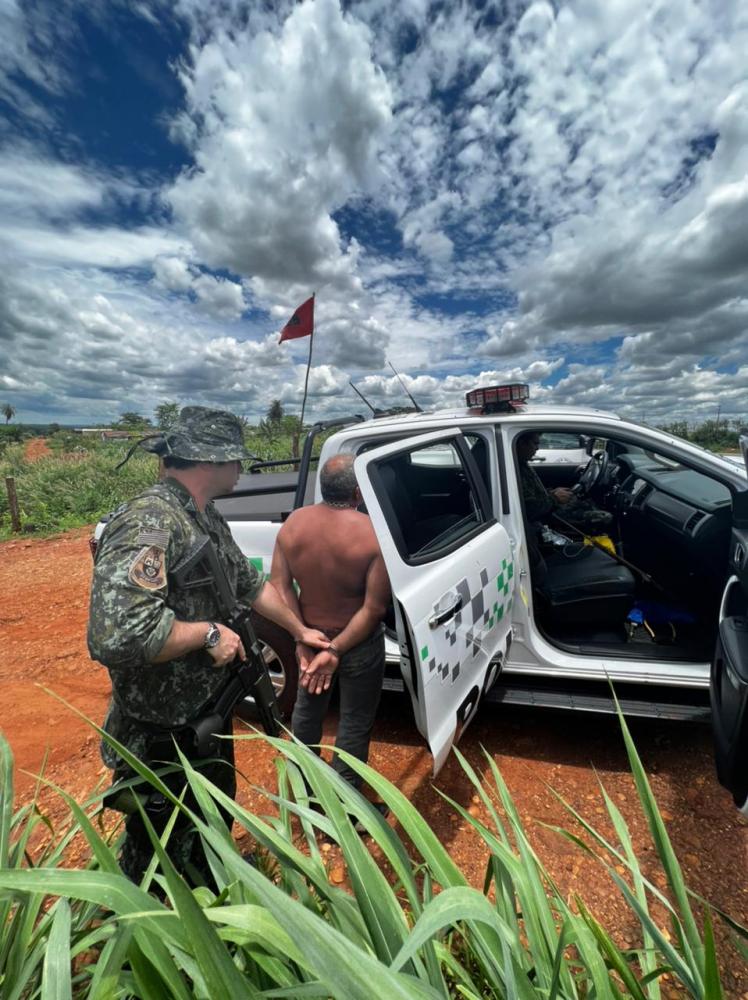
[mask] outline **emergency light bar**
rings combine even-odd
[[[521,405],[529,400],[529,385],[524,383],[512,383],[503,385],[473,389],[466,394],[466,402],[468,407],[481,409],[483,411],[504,409],[509,410],[513,409],[515,405]]]

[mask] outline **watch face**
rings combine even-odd
[[[204,642],[205,649],[210,649],[216,646],[220,641],[221,636],[220,629],[215,625],[211,625],[207,633]]]

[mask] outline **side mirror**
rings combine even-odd
[[[741,427],[739,435],[739,443],[746,471],[748,474],[748,429]]]
[[[592,454],[594,440],[591,436],[580,434],[579,437],[579,445],[587,454],[591,456]]]

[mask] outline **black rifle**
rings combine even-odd
[[[231,588],[223,566],[209,537],[199,536],[194,547],[169,574],[178,588],[185,589],[208,585],[213,587],[218,607],[220,622],[238,634],[245,651],[246,659],[236,663],[230,679],[224,688],[202,716],[187,724],[194,752],[200,757],[213,756],[218,745],[215,733],[220,732],[238,702],[249,695],[253,698],[264,730],[271,736],[278,736],[281,730],[281,721],[274,689],[253,628],[250,621],[250,609],[239,604]],[[196,568],[202,568],[204,575],[190,577]]]

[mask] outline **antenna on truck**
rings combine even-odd
[[[349,385],[369,408],[375,416],[382,412],[381,411],[372,406],[372,405],[359,390],[350,379],[349,381]]]
[[[397,378],[408,397],[412,403],[416,411],[420,413],[424,412],[405,385],[400,375],[388,359],[387,363]]]

